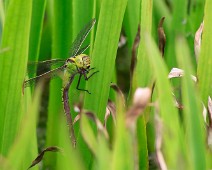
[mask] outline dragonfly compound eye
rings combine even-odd
[[[90,60],[89,56],[83,56],[82,61],[83,59],[83,67],[86,69],[90,67]]]

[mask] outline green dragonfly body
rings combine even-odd
[[[63,79],[63,85],[66,85],[68,83],[69,79],[72,75],[81,74],[79,75],[84,75],[86,79],[86,75],[88,71],[89,73],[90,63],[90,57],[88,55],[84,54],[79,54],[81,55],[78,55],[74,57],[70,57],[70,58],[66,60],[64,72]]]
[[[99,71],[97,71],[88,76],[88,73],[95,68],[90,68],[90,57],[87,55],[82,53],[90,46],[88,45],[83,48],[80,48],[83,42],[87,36],[91,29],[95,23],[96,19],[92,19],[80,32],[72,44],[70,51],[70,57],[68,59],[64,60],[60,59],[56,59],[48,60],[30,64],[29,62],[29,65],[36,65],[39,67],[49,67],[59,65],[59,66],[54,69],[45,72],[37,76],[24,81],[24,87],[30,86],[41,79],[50,79],[55,76],[59,76],[63,78],[63,86],[62,95],[64,110],[66,117],[67,123],[69,126],[69,131],[72,144],[75,148],[76,144],[76,140],[73,127],[73,123],[72,118],[70,112],[69,99],[68,92],[72,82],[75,76],[78,74],[80,75],[78,80],[77,87],[78,90],[87,91],[85,92],[91,93],[87,90],[79,88],[80,81],[82,76],[87,80]]]
[[[80,48],[83,42],[87,36],[91,29],[95,23],[96,19],[92,19],[80,32],[77,36],[75,40],[72,44],[69,54],[70,56],[69,58],[65,60],[61,59],[55,59],[43,61],[35,63],[31,63],[27,64],[29,65],[28,69],[30,70],[30,67],[35,67],[35,65],[40,68],[45,68],[57,65],[60,65],[54,69],[45,72],[37,76],[24,81],[24,87],[31,86],[41,79],[50,79],[56,76],[62,77],[63,79],[63,85],[65,85],[68,83],[69,79],[72,75],[80,74],[80,77],[79,77],[77,89],[89,92],[88,90],[79,89],[79,83],[83,75],[86,81],[87,80],[91,77],[87,77],[87,75],[91,69],[90,68],[90,57],[85,54],[81,54],[90,46],[88,45],[83,48]],[[92,75],[96,73],[95,71]]]

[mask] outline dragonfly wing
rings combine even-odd
[[[72,57],[76,56],[82,44],[90,31],[94,25],[96,21],[96,19],[92,19],[80,32],[77,36],[76,38],[72,44],[71,48],[69,53],[71,57]]]
[[[65,64],[65,61],[67,60],[61,59],[50,59],[52,60],[48,60],[36,62],[28,62],[27,71],[28,74],[33,74],[37,71],[36,70],[40,73],[38,74],[41,74],[49,70],[50,68],[51,70],[51,66],[60,67]]]
[[[81,54],[87,49],[91,46],[89,45],[86,46],[80,49],[79,50],[76,55],[76,56]]]
[[[65,66],[62,66],[60,67],[47,72],[35,77],[29,79],[24,81],[24,87],[32,86],[37,82],[42,79],[47,80],[49,80],[56,76],[60,76],[63,75],[63,72],[65,68]]]

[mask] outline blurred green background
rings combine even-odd
[[[31,169],[150,169],[211,169],[212,164],[211,153],[212,104],[208,97],[212,95],[212,33],[211,14],[212,0],[87,0],[0,0],[0,141],[0,169],[27,169],[42,150],[51,146],[56,146],[60,148],[60,152],[47,152],[41,162]],[[63,110],[62,93],[62,80],[58,78],[39,84],[35,87],[28,87],[22,90],[24,80],[39,73],[39,69],[31,74],[27,75],[27,63],[41,61],[54,58],[67,59],[71,45],[79,32],[92,18],[96,18],[96,23],[82,46],[90,44],[90,48],[84,52],[91,57],[91,66],[100,71],[88,81],[82,81],[80,87],[87,89],[92,93],[90,94],[76,90],[78,76],[74,80],[69,91],[69,102],[73,119],[79,114],[75,109],[77,105],[83,106],[80,114],[81,118],[74,125],[77,142],[77,148],[72,148],[68,136],[68,130]],[[162,17],[165,17],[163,28],[166,38],[165,50],[163,58],[159,50],[158,25]],[[167,79],[172,68],[178,68],[183,70],[183,74],[177,72],[175,78]],[[197,31],[204,20],[204,25],[202,33]],[[196,83],[191,79],[191,75],[197,76]],[[195,56],[195,49],[200,48],[200,53]],[[199,46],[194,43],[195,37],[199,40]],[[119,85],[111,87],[111,83]],[[135,68],[131,65],[135,62]],[[196,37],[196,33],[201,35]]]

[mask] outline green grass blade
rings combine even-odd
[[[153,4],[154,8],[153,7],[154,18],[155,18],[157,22],[156,25],[158,25],[158,20],[159,22],[161,18],[164,17],[165,17],[165,22],[163,24],[164,29],[165,29],[167,35],[170,32],[168,31],[172,31],[171,27],[172,16],[171,12],[170,12],[168,7],[165,3],[165,1],[163,1],[153,0]],[[153,31],[157,31],[156,29],[157,29],[156,27],[155,30]]]
[[[130,95],[134,93],[135,89],[138,87],[142,87],[151,86],[152,82],[152,69],[150,63],[147,58],[147,52],[145,48],[144,49],[145,43],[145,41],[144,36],[146,32],[151,33],[152,27],[152,7],[153,3],[152,0],[142,0],[141,2],[140,25],[140,41],[138,50],[137,61],[133,77],[133,81],[132,88],[130,92]],[[139,167],[142,168],[147,169],[148,167],[148,152],[147,147],[146,126],[146,122],[143,114],[139,119],[138,121],[138,142],[138,147],[143,149],[139,149]]]
[[[4,22],[5,16],[4,10],[4,6],[3,3],[4,5],[3,0],[0,0],[0,25],[2,28],[2,26]],[[1,41],[1,37],[0,35],[0,39]],[[0,29],[1,29],[1,28],[0,28]]]
[[[138,151],[138,155],[139,169],[145,170],[149,169],[148,153],[147,142],[147,137],[146,122],[143,114],[139,119],[138,117],[137,124],[137,137]]]
[[[144,47],[145,42],[144,35],[146,32],[151,33],[152,27],[152,0],[142,0],[141,9],[141,21],[140,26],[141,24],[140,31],[140,42],[138,50],[137,63],[135,70],[135,72],[133,78],[133,85],[132,94],[136,88],[137,87],[139,86],[144,87],[151,85],[152,81],[152,74],[150,64],[147,58],[147,53]]]
[[[176,34],[180,33],[184,33],[185,31],[185,24],[182,22],[186,19],[187,13],[187,4],[188,2],[183,0],[179,0],[177,1],[173,1],[173,14],[172,27],[174,31]]]
[[[73,20],[72,25],[72,40],[74,40],[81,29],[93,18],[92,14],[93,12],[93,8],[94,2],[92,1],[74,0],[72,4],[73,13],[72,16],[73,16],[72,19]],[[78,81],[78,76],[76,76],[70,88],[70,91],[69,96],[73,96],[70,99],[70,104],[73,114],[74,110],[73,107],[74,103],[78,103],[79,101],[79,97],[82,92],[81,93],[78,89],[77,91],[76,88]],[[83,47],[87,45],[90,45],[90,47],[83,53],[89,55],[89,50],[90,52],[92,51],[92,47],[93,45],[90,38],[91,36],[91,32],[94,31],[94,28],[96,27],[95,24],[91,31],[87,36],[82,46]],[[86,83],[84,79],[81,79],[80,84],[80,88],[85,89],[85,83]],[[77,123],[75,126],[75,129],[76,137],[79,132],[79,127]],[[86,13],[85,13],[81,11],[86,11]]]
[[[126,125],[125,112],[120,98],[118,98],[116,104],[117,102],[117,122],[115,130],[115,138],[113,146],[112,164],[112,170],[120,170],[124,169],[129,170],[134,169],[135,163],[135,158],[138,156],[134,154],[137,152],[135,151],[134,150],[134,146],[135,148],[133,137],[134,139],[134,134],[130,132],[134,131],[130,128],[127,128]]]
[[[206,0],[205,6],[205,10],[204,15],[205,13],[204,20],[204,27],[202,41],[201,49],[199,58],[197,74],[198,75],[200,94],[205,105],[206,103],[207,105],[208,96],[210,95],[211,97],[212,93],[212,56],[211,58],[212,50],[211,46],[212,42],[212,26],[211,22],[212,14],[211,10],[212,8],[212,1],[210,0]]]
[[[195,170],[203,169],[207,169],[206,166],[206,159],[205,154],[206,156],[205,147],[205,141],[206,135],[205,137],[204,123],[201,108],[200,110],[201,103],[198,97],[197,91],[196,91],[194,83],[190,76],[192,73],[192,66],[191,62],[189,58],[190,57],[188,45],[187,46],[185,39],[181,38],[177,39],[176,48],[177,57],[180,68],[181,68],[185,71],[185,75],[182,79],[182,94],[184,110],[183,111],[183,117],[185,117],[185,123],[187,135],[188,141],[187,139],[187,144],[189,151],[190,155],[187,155],[191,161],[191,169],[197,169]]]
[[[0,94],[0,101],[1,105],[0,110],[0,152],[4,155],[8,153],[8,151],[14,140],[18,129],[20,120],[22,116],[21,112],[22,96],[22,85],[24,80],[27,62],[28,50],[29,38],[31,18],[31,12],[32,2],[27,0],[11,0],[8,7],[5,20],[3,33],[2,37],[1,48],[10,48],[7,52],[0,54],[0,77],[1,81],[0,86],[1,91]]]
[[[93,169],[99,170],[99,169],[103,170],[107,170],[111,168],[111,166],[107,163],[112,161],[111,160],[112,156],[111,151],[109,148],[108,143],[105,138],[101,133],[98,137],[98,145],[96,147],[97,153],[95,161],[96,159],[96,167]]]
[[[125,9],[127,4],[127,0],[119,0],[115,1],[111,0],[103,0],[101,3],[101,8],[99,18],[97,21],[97,30],[96,34],[94,47],[92,55],[91,67],[95,67],[99,72],[90,79],[87,83],[86,89],[90,89],[91,95],[85,93],[85,99],[84,106],[85,108],[93,111],[102,122],[104,119],[105,110],[109,94],[111,80],[112,80],[113,71],[115,67],[115,61],[119,38]],[[88,157],[86,162],[90,163],[90,158]],[[79,139],[79,143],[82,143],[82,139]],[[85,148],[84,151],[85,153]]]
[[[32,12],[31,26],[30,35],[29,55],[29,61],[37,61],[38,57],[38,55],[40,47],[41,35],[43,23],[45,8],[46,4],[46,0],[35,0],[37,1],[33,1]]]
[[[89,22],[92,18],[93,11],[93,7],[94,5],[92,1],[75,0],[73,0],[73,18],[72,16],[73,22],[73,35],[72,39],[74,39],[82,28],[86,25],[85,24]],[[84,44],[89,44],[90,41],[89,40],[90,35],[87,37]],[[86,13],[85,13],[81,11],[86,11]]]
[[[96,137],[94,132],[89,122],[88,116],[87,118],[85,114],[82,114],[80,119],[80,123],[81,131],[83,137],[90,149],[93,153],[95,156],[96,154],[96,146],[98,145]]]
[[[116,1],[108,0],[110,1],[103,0],[101,6],[102,7],[100,13],[99,20],[97,20],[97,26],[98,24],[97,30],[93,53],[92,56],[92,67],[96,67],[95,68],[100,71],[87,83],[87,89],[92,93],[91,95],[85,94],[85,108],[89,109],[95,112],[102,121],[104,118],[106,104],[108,99],[111,80],[112,80],[113,70],[115,66],[115,61],[118,44],[119,38],[119,32],[120,34],[125,8],[126,8],[127,0],[122,1],[120,0]],[[96,104],[97,101],[100,104]]]
[[[52,5],[53,1],[46,1],[45,15],[41,36],[40,44],[39,57],[39,61],[49,60],[52,55],[52,16],[53,18],[52,12],[53,14]],[[46,18],[48,19],[45,19]]]
[[[140,16],[140,8],[141,0],[130,0],[132,1],[128,1],[124,18],[123,26],[126,33],[127,39],[127,43],[130,50],[131,50],[133,44],[138,28]]]
[[[156,88],[158,95],[158,99],[159,103],[160,113],[163,123],[163,152],[165,159],[166,157],[166,162],[169,169],[177,169],[178,165],[178,164],[176,160],[177,158],[178,160],[181,153],[182,148],[180,148],[179,142],[181,139],[181,132],[179,122],[178,112],[174,106],[174,102],[171,93],[172,93],[170,84],[167,78],[168,72],[156,45],[147,33],[145,36],[145,47],[147,51],[149,61],[152,65],[153,72],[156,78]]]
[[[55,58],[68,58],[68,53],[70,48],[71,40],[71,22],[70,24],[72,11],[71,8],[71,1],[67,0],[63,1],[58,0],[54,0],[51,5],[53,5],[48,8],[53,10],[50,17],[52,25],[52,57]],[[57,145],[59,141],[58,137],[59,133],[59,126],[58,121],[60,117],[60,114],[65,115],[63,114],[62,99],[62,95],[61,91],[62,85],[62,81],[58,79],[54,79],[56,80],[51,80],[50,87],[49,105],[48,110],[47,134],[47,137],[46,146]],[[50,166],[51,170],[56,168],[57,160],[57,155],[55,154],[51,154],[45,161],[45,166]]]
[[[190,1],[190,4],[188,8],[187,7],[188,13],[187,11],[188,15],[187,19],[188,24],[186,24],[186,31],[188,44],[191,50],[192,62],[195,67],[196,67],[196,58],[194,54],[194,38],[195,34],[199,27],[201,22],[203,21],[204,15],[204,10],[205,0],[198,0],[196,1]]]
[[[59,133],[58,135],[59,141],[57,146],[61,149],[61,152],[57,153],[51,153],[53,154],[57,154],[58,158],[58,160],[57,167],[53,167],[58,170],[59,169],[64,170],[68,169],[75,170],[85,170],[85,165],[84,167],[83,159],[80,155],[79,152],[70,145],[70,141],[68,129],[66,123],[66,118],[61,114],[58,122],[59,124],[59,130],[58,128]]]
[[[37,146],[33,144],[33,143],[28,140],[33,138],[31,137],[36,135],[36,124],[40,101],[41,95],[41,91],[42,87],[38,86],[35,91],[35,95],[32,102],[30,103],[26,114],[25,115],[21,124],[20,131],[10,151],[8,156],[8,160],[11,166],[14,170],[17,169],[27,169],[30,165],[34,158],[36,157],[37,153],[35,152],[34,151],[33,156],[29,157],[28,152],[33,150],[31,149],[35,150]],[[20,151],[20,148],[24,148],[22,149]]]
[[[167,49],[165,55],[165,59],[167,62],[168,68],[171,69],[172,67],[176,67],[177,61],[176,63],[175,46],[175,38],[178,34],[182,34],[185,35],[186,22],[187,12],[187,4],[188,2],[183,0],[179,0],[177,1],[173,1],[173,7],[172,5],[173,10],[171,24],[171,31],[168,32],[167,36],[170,43],[167,43]],[[169,22],[171,21],[166,21]]]

